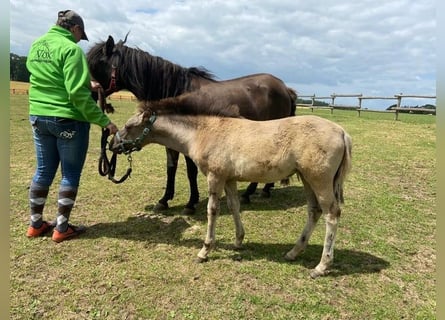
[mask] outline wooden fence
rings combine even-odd
[[[10,94],[21,95],[28,95],[28,89],[11,88],[10,89]]]
[[[395,120],[398,120],[399,112],[422,112],[436,115],[436,109],[422,108],[416,108],[402,107],[402,98],[415,98],[436,99],[436,96],[430,95],[415,95],[397,94],[392,97],[378,96],[364,96],[361,94],[335,94],[335,93],[329,96],[303,95],[298,95],[297,98],[310,98],[312,103],[297,103],[297,107],[306,107],[310,108],[312,112],[316,109],[329,109],[333,113],[334,109],[338,109],[357,110],[359,118],[362,111],[371,112],[390,112],[395,114]],[[364,108],[362,106],[362,101],[371,99],[386,100],[397,100],[396,107],[389,110],[379,110]],[[355,105],[343,105],[334,103],[336,98],[357,98],[359,104]],[[324,100],[326,99],[330,99],[330,103],[326,105],[317,105],[315,100]]]
[[[436,99],[436,96],[432,95],[413,95],[397,94],[391,97],[379,96],[364,96],[361,94],[338,94],[334,93],[329,96],[303,95],[297,95],[297,98],[310,98],[312,103],[297,103],[296,107],[305,107],[310,108],[312,112],[316,109],[329,109],[333,113],[334,109],[339,109],[354,110],[358,112],[358,116],[360,117],[362,111],[369,112],[378,112],[395,113],[395,120],[398,120],[398,116],[400,112],[420,112],[432,114],[436,115],[436,109],[420,108],[414,108],[402,107],[402,98],[413,98]],[[396,107],[389,110],[377,110],[365,108],[362,107],[362,101],[371,99],[384,100],[396,100]],[[131,92],[118,92],[114,93],[108,97],[111,100],[137,101],[136,97]],[[335,98],[357,98],[357,105],[344,105],[335,103]],[[28,89],[10,88],[10,94],[21,94],[28,95]],[[317,101],[324,100],[328,99],[331,101],[326,105],[317,105]]]
[[[128,101],[137,101],[136,97],[131,93],[129,92],[124,91],[120,92],[114,93],[108,97],[108,99],[112,100],[116,100],[123,101],[121,100]],[[29,93],[28,89],[18,88],[10,88],[10,94],[19,95],[28,95]]]

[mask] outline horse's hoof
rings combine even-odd
[[[240,199],[240,204],[250,204],[250,200],[249,196],[241,196]]]
[[[287,254],[284,256],[284,259],[287,261],[295,261],[296,259],[296,257],[292,257]]]
[[[183,215],[194,215],[196,211],[196,209],[195,208],[191,208],[185,207],[182,212]]]
[[[208,257],[205,258],[197,257],[195,261],[197,263],[203,263],[208,261]]]
[[[240,255],[236,255],[232,257],[233,262],[234,261],[241,262],[242,260],[242,256]]]
[[[234,244],[234,250],[239,251],[243,251],[245,249],[243,245],[242,244],[236,245],[238,244]]]
[[[169,209],[168,204],[164,204],[160,202],[158,202],[153,209],[153,211],[158,212],[160,212],[165,211]]]
[[[261,198],[270,198],[271,194],[270,196],[270,192],[264,191],[262,191],[260,195]]]
[[[310,272],[310,277],[313,279],[315,279],[321,276],[324,276],[328,274],[329,272],[325,270],[326,271],[320,271],[316,269],[312,269]]]

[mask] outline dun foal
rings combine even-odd
[[[328,120],[314,116],[299,116],[267,121],[255,121],[244,119],[224,117],[212,115],[203,115],[202,112],[210,112],[208,108],[197,111],[195,106],[184,105],[181,96],[153,102],[143,102],[138,112],[128,120],[124,128],[116,134],[110,145],[112,151],[127,154],[150,143],[157,143],[182,153],[191,158],[207,178],[208,188],[208,202],[207,209],[208,225],[204,244],[198,255],[198,261],[206,261],[211,250],[215,243],[215,225],[220,209],[219,200],[224,190],[226,195],[228,207],[233,216],[236,229],[235,248],[241,247],[245,232],[240,217],[240,205],[237,189],[237,181],[251,181],[266,182],[283,180],[296,173],[303,183],[307,201],[308,218],[305,226],[295,245],[284,257],[289,260],[294,260],[305,248],[320,216],[324,213],[326,220],[326,231],[323,250],[320,262],[311,273],[312,278],[324,275],[333,261],[337,226],[341,211],[340,205],[343,201],[343,185],[346,175],[351,167],[351,138],[342,127]],[[238,107],[232,104],[228,109]]]

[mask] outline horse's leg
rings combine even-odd
[[[250,196],[255,193],[258,183],[256,182],[251,182],[246,189],[246,190],[241,196],[241,203],[246,204],[250,203]]]
[[[185,157],[187,169],[187,174],[189,182],[190,192],[190,197],[188,202],[183,210],[183,214],[187,215],[194,214],[196,210],[195,206],[199,201],[199,193],[197,181],[198,169],[194,162],[188,157]]]
[[[220,209],[220,205],[219,200],[221,196],[224,186],[225,182],[217,177],[213,174],[209,173],[207,177],[207,181],[208,185],[209,195],[207,207],[207,216],[208,220],[206,237],[202,248],[198,254],[197,262],[203,262],[208,260],[208,255],[215,243],[215,234],[216,220],[219,214]]]
[[[270,196],[270,190],[274,187],[274,183],[266,183],[262,190],[261,197],[265,198],[269,198]]]
[[[322,213],[322,212],[315,194],[307,182],[301,177],[304,185],[304,189],[307,200],[307,211],[308,215],[307,219],[306,224],[301,234],[294,247],[285,255],[285,259],[290,260],[295,260],[298,255],[306,248],[313,231]]]
[[[235,248],[241,248],[245,233],[244,230],[240,215],[240,202],[238,196],[237,185],[237,181],[230,181],[226,183],[225,187],[225,191],[227,202],[228,208],[232,215],[235,223],[236,231]]]
[[[265,198],[269,198],[271,195],[270,191],[274,186],[276,184],[272,183],[266,183],[262,191],[261,196],[261,197]],[[281,180],[281,185],[284,186],[288,186],[290,183],[290,179],[288,178]]]
[[[156,211],[162,211],[168,209],[168,201],[173,199],[175,190],[175,177],[177,169],[178,164],[179,152],[166,148],[167,162],[167,179],[165,191],[164,195],[158,202],[154,209]]]
[[[326,230],[324,243],[322,255],[321,259],[318,265],[312,270],[310,274],[312,278],[315,278],[326,274],[329,267],[333,262],[334,256],[334,248],[338,224],[339,219],[341,214],[341,210],[332,190],[330,193],[331,197],[323,195],[320,196],[320,199],[326,199],[320,202],[321,208],[325,214],[326,226]]]

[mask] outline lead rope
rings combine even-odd
[[[124,175],[118,180],[117,181],[114,177],[116,168],[117,157],[117,153],[113,153],[113,154],[110,161],[110,168],[108,174],[108,179],[117,184],[124,182],[130,175],[132,171],[132,158],[130,154],[127,155],[127,159],[129,163],[129,167]]]
[[[104,176],[108,175],[108,179],[117,184],[124,182],[130,175],[132,171],[132,159],[130,154],[126,157],[129,163],[129,167],[124,175],[118,180],[114,178],[115,173],[116,169],[117,158],[117,154],[114,153],[109,161],[106,152],[108,144],[108,138],[110,133],[107,128],[102,128],[101,145],[101,151],[99,159],[98,170],[100,175]],[[104,92],[101,87],[98,91],[98,98],[100,106],[103,112],[107,110],[113,110],[112,105],[105,103],[105,96]]]
[[[107,141],[109,134],[109,130],[106,128],[102,128],[101,143],[101,154],[100,152],[98,171],[101,176],[105,176],[109,173],[110,169],[110,163],[107,156],[106,152],[106,148],[108,143]],[[99,88],[98,93],[98,97],[99,105],[101,109],[104,114],[106,111],[106,107],[105,96],[104,92],[102,88]]]

